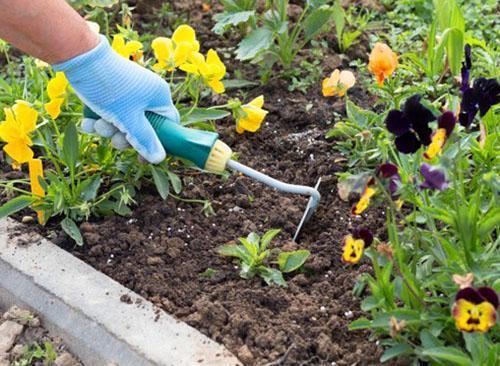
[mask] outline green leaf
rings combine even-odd
[[[426,356],[442,361],[450,362],[452,365],[463,366],[468,366],[472,365],[472,360],[464,353],[457,348],[449,347],[436,347],[434,348],[426,349],[422,351],[422,355]]]
[[[281,252],[278,256],[278,264],[281,271],[285,273],[289,273],[295,271],[303,265],[310,255],[310,252],[307,250],[295,250],[297,251],[285,252]]]
[[[0,219],[4,218],[13,214],[31,205],[37,199],[33,197],[26,195],[21,195],[9,201],[0,207]]]
[[[347,116],[351,122],[358,126],[362,128],[364,127],[368,127],[369,123],[373,116],[373,112],[363,109],[358,106],[348,99],[346,102],[346,112]]]
[[[71,219],[67,217],[65,219],[61,221],[61,226],[64,231],[75,241],[77,245],[81,246],[85,243],[83,243],[83,239],[80,231],[78,227],[75,222]]]
[[[332,8],[332,13],[335,24],[337,39],[339,46],[342,42],[342,36],[345,26],[345,14],[344,10],[340,4],[340,1],[335,1],[335,2]]]
[[[229,26],[236,26],[240,24],[248,21],[251,17],[255,15],[255,11],[226,12],[214,15],[214,20],[216,20],[216,23],[212,30],[215,34],[222,35],[226,31]]]
[[[281,231],[281,229],[270,229],[272,230],[268,230],[262,237],[260,241],[260,248],[262,251],[266,250],[270,243]]]
[[[368,319],[363,317],[358,319],[357,319],[350,323],[348,327],[349,330],[359,330],[371,328],[372,321],[371,321]]]
[[[262,266],[258,268],[258,272],[259,276],[263,278],[265,282],[269,285],[273,284],[273,283],[283,287],[287,287],[286,281],[284,279],[282,274],[279,270],[267,267]]]
[[[461,63],[463,58],[464,40],[464,35],[462,31],[457,28],[450,28],[447,34],[446,52],[447,54],[450,69],[453,74],[456,75],[460,74],[461,67]]]
[[[241,249],[238,245],[232,244],[228,244],[220,246],[219,246],[216,250],[219,255],[226,256],[234,257],[242,259],[244,258],[241,255]]]
[[[150,168],[156,188],[163,200],[167,199],[169,194],[169,180],[167,176],[164,172],[164,171],[157,167],[153,165],[150,165]]]
[[[236,52],[236,58],[240,60],[248,60],[253,58],[263,51],[268,49],[271,45],[273,41],[273,32],[266,28],[257,28],[248,34],[240,43]]]
[[[222,119],[230,115],[230,112],[224,110],[214,109],[199,108],[195,108],[191,110],[191,108],[185,108],[179,110],[181,117],[181,121],[183,125],[187,125],[195,123]]]
[[[385,362],[389,360],[403,355],[407,355],[411,353],[413,349],[410,345],[406,344],[398,344],[386,350],[382,355],[380,359],[381,362]]]
[[[423,347],[426,348],[433,348],[442,346],[441,342],[427,329],[423,329],[420,333],[420,339]]]
[[[328,22],[332,16],[333,13],[329,6],[325,5],[315,9],[305,18],[303,23],[305,40],[310,40],[317,36]]]
[[[253,81],[242,79],[229,79],[227,80],[223,80],[223,83],[226,89],[240,89],[248,87],[251,87],[259,85],[259,83]]]
[[[361,309],[366,312],[367,312],[374,309],[378,307],[383,303],[383,299],[378,299],[374,296],[368,296],[362,301],[361,305]]]
[[[258,240],[257,243],[256,243],[252,241],[248,240],[248,238],[239,238],[239,240],[246,249],[246,251],[250,254],[251,258],[257,258],[258,256],[259,251]]]
[[[62,157],[66,165],[70,170],[72,175],[74,173],[79,155],[79,146],[78,135],[76,127],[74,122],[69,122],[66,127],[64,131],[63,148],[62,153]]]
[[[80,198],[86,201],[91,201],[95,199],[102,181],[100,175],[94,175],[83,181],[79,184],[78,189]]]
[[[178,175],[172,172],[168,171],[167,172],[167,173],[173,188],[175,193],[178,194],[182,191],[182,182]]]

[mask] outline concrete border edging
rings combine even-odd
[[[19,224],[10,219],[2,219],[0,223],[0,305],[7,306],[14,304],[27,307],[39,314],[47,328],[57,333],[77,356],[88,366],[100,366],[113,361],[121,366],[148,366],[152,365],[177,366],[226,366],[241,365],[237,358],[219,344],[213,341],[193,328],[158,309],[151,303],[42,237],[36,236],[36,244],[18,245],[17,240],[22,238],[9,238],[9,229],[14,229]],[[128,295],[134,302],[139,299],[138,303],[126,304],[119,299],[123,295]]]

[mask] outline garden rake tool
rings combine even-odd
[[[306,195],[310,197],[304,213],[299,223],[294,236],[294,241],[298,238],[301,228],[311,218],[319,203],[320,197],[318,190],[321,179],[319,179],[315,187],[289,184],[280,181],[231,159],[232,149],[219,139],[219,133],[189,128],[173,122],[166,117],[152,112],[146,112],[146,116],[157,134],[167,154],[186,159],[190,161],[200,168],[212,173],[221,173],[227,168],[241,173],[277,190],[294,194]],[[87,107],[84,107],[84,118],[100,119],[101,118]]]

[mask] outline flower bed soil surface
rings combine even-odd
[[[306,364],[317,365],[336,361],[338,365],[377,364],[380,351],[365,333],[347,331],[347,324],[360,315],[359,301],[351,292],[355,279],[368,268],[362,265],[353,268],[343,265],[340,260],[342,237],[359,224],[368,224],[373,230],[383,226],[384,218],[380,213],[356,219],[350,216],[350,204],[338,199],[335,173],[343,169],[336,161],[342,158],[333,153],[331,143],[324,140],[325,121],[332,107],[317,94],[307,100],[319,105],[305,114],[306,97],[283,92],[284,85],[273,85],[262,91],[266,96],[270,114],[263,129],[254,135],[236,136],[233,126],[220,128],[224,140],[240,153],[240,161],[288,182],[311,185],[321,176],[321,204],[311,222],[304,228],[298,244],[291,239],[305,207],[306,199],[273,191],[245,177],[233,175],[226,183],[219,177],[202,174],[185,175],[183,197],[210,199],[217,214],[207,219],[200,211],[200,206],[170,200],[163,202],[156,195],[142,194],[131,218],[111,217],[98,222],[81,225],[87,245],[74,253],[100,270],[226,346],[248,365],[260,365],[277,360],[286,353],[286,365]],[[303,273],[287,276],[289,288],[268,287],[260,279],[246,280],[239,278],[237,269],[232,261],[216,254],[215,247],[254,231],[263,232],[271,228],[284,228],[273,246],[286,250],[305,248],[312,252]],[[199,275],[210,267],[217,273],[209,280]],[[61,234],[57,241],[66,242],[65,235]]]
[[[306,95],[288,92],[288,82],[277,79],[265,86],[250,90],[247,100],[261,94],[265,95],[265,106],[270,112],[261,130],[254,134],[237,135],[232,121],[226,120],[219,123],[217,128],[223,140],[239,154],[241,162],[289,183],[312,185],[321,177],[321,203],[311,221],[305,226],[297,244],[291,239],[307,202],[305,198],[276,192],[245,177],[234,174],[226,181],[221,177],[194,171],[180,172],[184,183],[183,198],[209,199],[217,215],[206,218],[201,211],[202,206],[169,199],[163,202],[151,187],[145,187],[137,199],[138,204],[131,217],[108,217],[80,225],[87,245],[76,249],[68,237],[51,222],[44,230],[45,234],[83,260],[224,345],[247,365],[331,365],[378,365],[381,349],[369,340],[368,332],[352,332],[347,329],[349,322],[362,315],[359,305],[360,299],[351,294],[356,278],[369,269],[368,265],[346,266],[340,261],[342,237],[360,224],[368,226],[383,239],[384,216],[382,211],[373,211],[356,218],[350,215],[351,202],[341,201],[337,193],[335,173],[345,171],[342,165],[344,158],[333,151],[334,141],[324,139],[334,112],[345,114],[343,99],[321,97],[319,85]],[[282,232],[274,242],[273,247],[288,250],[303,248],[312,252],[302,272],[286,276],[289,288],[268,287],[260,279],[244,280],[239,277],[235,263],[218,255],[214,249],[252,231],[263,232],[271,228],[283,228]],[[369,109],[373,102],[360,87],[353,87],[349,97],[357,104]],[[325,73],[339,66],[347,67],[349,60],[335,55],[333,50],[324,59]],[[198,27],[198,34],[202,40],[207,37],[211,15],[202,13]],[[0,177],[15,174],[0,158]],[[223,40],[210,38],[201,43],[207,48],[219,46]],[[199,275],[210,268],[217,272],[209,278]],[[234,70],[236,63],[228,64],[228,70]],[[123,299],[133,305],[134,299]],[[147,19],[150,15],[140,14]]]

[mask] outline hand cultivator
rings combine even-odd
[[[173,122],[166,117],[147,111],[146,116],[154,128],[165,150],[168,154],[180,157],[190,161],[200,168],[212,173],[221,173],[226,169],[237,171],[277,190],[294,194],[306,195],[310,197],[304,213],[298,225],[294,237],[294,241],[298,238],[301,228],[311,218],[319,203],[320,197],[318,189],[321,179],[319,179],[315,187],[289,184],[280,181],[231,159],[232,149],[220,140],[218,133],[188,128]],[[100,117],[93,113],[89,108],[84,108],[84,118],[99,119]]]

